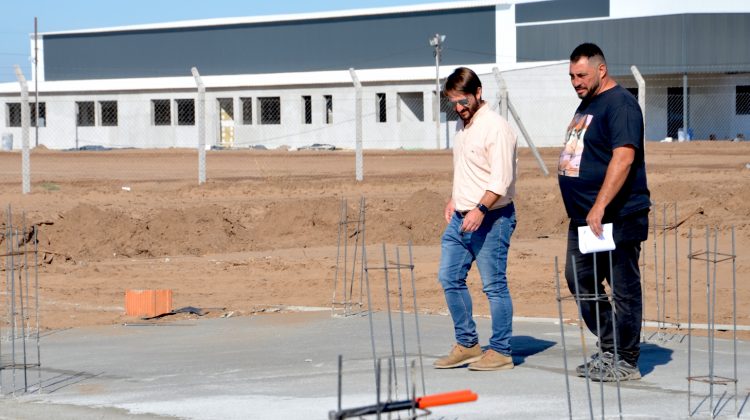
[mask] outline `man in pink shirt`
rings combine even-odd
[[[441,259],[438,277],[442,285],[454,325],[456,342],[449,355],[434,361],[434,368],[453,368],[466,365],[472,370],[501,370],[514,368],[510,343],[512,332],[512,303],[506,279],[507,256],[511,237],[516,225],[515,210],[512,200],[515,192],[516,168],[516,138],[507,121],[491,109],[482,98],[481,81],[471,69],[461,67],[456,69],[446,80],[444,92],[461,118],[454,141],[453,155],[454,173],[452,196],[445,208],[445,219],[448,224],[441,239]],[[475,261],[479,270],[483,285],[483,290],[489,301],[492,324],[492,332],[487,349],[482,351],[472,314],[472,301],[466,282],[468,272]]]

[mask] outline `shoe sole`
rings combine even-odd
[[[460,362],[453,364],[449,365],[439,366],[433,364],[433,367],[437,369],[445,369],[454,368],[466,365],[477,361],[481,359],[482,355],[477,355],[479,356],[472,357]]]
[[[637,380],[641,379],[642,377],[640,373],[636,373],[638,374],[632,374],[625,377],[623,377],[619,378],[620,382],[624,381]],[[589,378],[595,382],[617,382],[619,380],[618,379],[614,378],[605,378],[602,380],[595,376],[593,376]]]
[[[509,370],[514,368],[514,364],[513,363],[509,363],[500,366],[490,367],[485,367],[469,366],[468,369],[474,371],[490,371]]]

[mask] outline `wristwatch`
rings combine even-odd
[[[488,207],[481,203],[478,203],[476,207],[478,209],[485,215],[486,215],[489,210]]]

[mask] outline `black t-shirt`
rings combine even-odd
[[[580,225],[586,225],[586,217],[593,205],[602,185],[615,148],[628,145],[635,147],[635,158],[624,185],[606,208],[603,223],[612,222],[650,207],[650,194],[647,186],[644,157],[644,130],[642,113],[639,105],[633,96],[625,89],[617,85],[588,100],[585,100],[580,104],[566,133],[565,146],[561,154],[558,169],[558,180],[566,210],[573,223]]]

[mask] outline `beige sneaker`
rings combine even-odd
[[[472,347],[468,348],[458,344],[454,344],[453,348],[448,356],[438,359],[433,363],[433,367],[439,369],[453,368],[461,366],[480,360],[482,357],[482,350],[479,344],[476,344]]]
[[[514,365],[512,357],[501,354],[489,348],[482,356],[480,360],[470,364],[468,370],[483,371],[504,370],[513,369]]]

